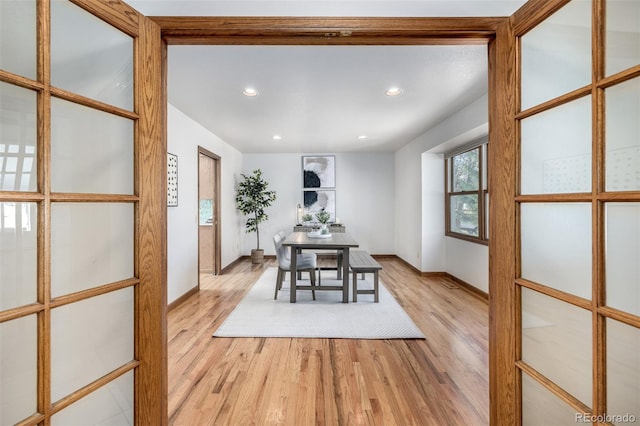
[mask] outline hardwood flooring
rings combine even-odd
[[[400,425],[489,425],[488,374],[488,307],[486,302],[462,289],[456,283],[443,277],[421,277],[397,259],[382,259],[381,281],[405,309],[428,338],[421,340],[292,339],[288,338],[213,338],[212,333],[232,310],[267,266],[275,266],[275,260],[268,260],[264,266],[251,265],[250,261],[241,261],[226,274],[218,276],[202,275],[200,290],[168,314],[169,421],[171,425]]]

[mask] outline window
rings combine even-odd
[[[487,139],[483,138],[457,151],[445,155],[445,170],[446,174],[445,185],[445,205],[446,235],[471,241],[487,244],[488,240],[488,193],[486,180],[487,172]]]

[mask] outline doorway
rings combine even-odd
[[[203,274],[219,275],[220,271],[220,251],[219,209],[220,203],[219,197],[220,191],[220,157],[213,153],[199,146],[198,151],[198,262],[199,277]],[[198,278],[198,288],[200,283]]]

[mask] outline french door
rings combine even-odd
[[[492,231],[491,284],[492,378],[492,421],[496,424],[548,425],[621,424],[640,421],[640,2],[617,0],[554,0],[529,2],[500,31],[492,53],[500,75],[494,82],[497,106],[508,112],[494,123],[490,170],[494,170],[492,191]]]
[[[1,425],[18,424],[166,424],[165,266],[165,150],[162,113],[161,60],[163,50],[158,27],[121,2],[89,0],[24,0],[0,2],[0,419]]]

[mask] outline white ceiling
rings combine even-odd
[[[228,143],[245,153],[286,152],[315,152],[394,151],[487,92],[487,46],[169,46],[168,85],[170,103]],[[377,1],[357,0],[341,1],[307,0],[232,0],[128,0],[128,4],[147,16],[287,16],[509,16],[523,4],[526,0],[381,0]],[[252,99],[242,96],[242,89],[248,86],[256,87],[260,94]],[[405,92],[397,97],[386,96],[384,91],[391,86],[400,86]],[[281,135],[281,140],[272,140],[274,134]]]

